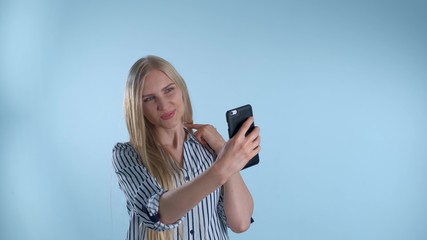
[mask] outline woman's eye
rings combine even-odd
[[[147,102],[154,100],[154,96],[149,96],[151,97],[147,97],[142,101]]]
[[[174,90],[174,87],[170,87],[166,89],[165,92],[166,93],[168,93]]]

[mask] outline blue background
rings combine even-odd
[[[25,240],[124,239],[128,222],[124,198],[118,187],[111,163],[111,149],[116,142],[128,140],[122,106],[125,82],[129,68],[137,59],[148,54],[160,55],[170,61],[186,79],[192,98],[196,123],[212,123],[226,136],[225,110],[249,103],[253,105],[256,124],[261,127],[263,140],[260,165],[242,172],[255,200],[254,223],[249,231],[239,235],[231,234],[232,239],[342,240],[349,239],[426,240],[427,234],[427,3],[423,1],[186,1],[117,1],[1,0],[0,5],[0,127],[0,213],[0,239]]]

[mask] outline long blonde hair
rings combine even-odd
[[[180,174],[180,168],[169,152],[160,145],[156,137],[154,130],[154,126],[144,117],[142,96],[144,84],[147,75],[154,69],[161,71],[173,82],[178,86],[182,92],[184,105],[184,111],[183,122],[193,123],[192,108],[188,91],[186,84],[184,80],[177,71],[168,61],[156,56],[149,55],[136,61],[130,69],[126,85],[124,104],[126,122],[130,138],[130,142],[139,154],[142,164],[146,167],[150,174],[155,177],[164,189],[172,189],[176,187],[175,177]],[[147,235],[148,239],[172,239],[172,232],[156,232],[147,228]]]

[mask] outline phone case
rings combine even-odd
[[[250,104],[248,104],[243,106],[229,110],[226,113],[226,118],[228,126],[228,130],[229,138],[232,138],[239,130],[242,125],[249,117],[253,116],[252,108]],[[245,166],[242,170],[255,165],[259,163],[259,156],[258,154],[252,158]],[[254,123],[252,123],[252,124],[248,131],[246,135],[250,133],[254,128]]]

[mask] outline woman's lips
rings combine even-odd
[[[174,116],[175,112],[176,111],[170,111],[172,112],[167,112],[161,115],[160,118],[163,120],[168,120],[172,118]]]

